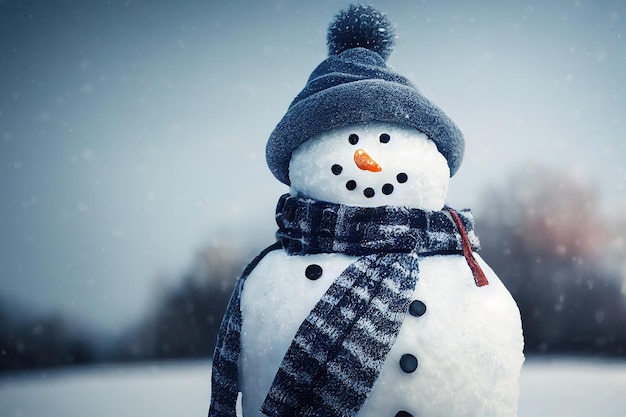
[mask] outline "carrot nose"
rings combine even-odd
[[[360,169],[369,171],[374,172],[378,172],[382,171],[381,166],[374,160],[371,157],[365,150],[361,149],[357,149],[354,154],[354,160],[356,164]]]

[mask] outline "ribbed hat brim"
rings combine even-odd
[[[464,141],[462,133],[445,113],[422,95],[415,87],[381,79],[365,79],[345,83],[324,89],[293,104],[271,134],[266,147],[266,157],[268,166],[276,178],[284,184],[289,185],[289,164],[293,151],[304,142],[324,132],[354,124],[385,123],[415,128],[434,141],[438,149],[447,160],[451,176],[455,174],[461,163],[464,151]]]

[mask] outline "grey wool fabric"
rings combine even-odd
[[[311,74],[304,88],[291,103],[286,113],[270,136],[266,148],[266,158],[269,168],[278,180],[289,185],[289,164],[292,152],[301,144],[324,132],[354,124],[377,123],[388,123],[417,129],[436,143],[438,149],[447,160],[451,176],[455,174],[461,163],[464,151],[464,140],[461,131],[443,111],[420,93],[413,83],[386,65],[384,57],[390,55],[392,42],[387,42],[383,48],[380,41],[359,36],[370,36],[374,33],[382,33],[388,36],[392,30],[390,25],[379,28],[381,32],[374,30],[365,24],[388,24],[386,20],[370,19],[359,28],[365,33],[344,34],[346,38],[351,38],[355,41],[338,49],[330,40],[336,38],[337,32],[346,29],[343,25],[332,24],[329,33],[330,56],[321,63]],[[353,6],[355,17],[347,20],[362,19],[374,10]],[[359,30],[358,26],[347,30]]]
[[[419,271],[419,255],[415,252],[403,253],[382,253],[363,256],[359,258],[341,273],[302,323],[282,361],[262,408],[263,413],[270,417],[298,416],[305,417],[347,417],[356,415],[367,398],[395,341],[408,309]]]
[[[419,278],[419,262],[422,257],[440,254],[459,254],[463,252],[460,230],[449,215],[450,209],[434,212],[390,206],[367,208],[336,204],[284,194],[277,205],[276,219],[279,229],[276,235],[279,243],[269,247],[247,267],[237,284],[221,326],[213,359],[212,393],[209,417],[234,417],[238,390],[238,363],[241,346],[240,337],[242,322],[240,301],[246,278],[268,252],[281,248],[291,255],[337,252],[359,256],[335,280],[300,326],[282,362],[263,404],[263,413],[270,417],[301,416],[347,417],[356,415],[372,389],[406,314],[416,282]],[[478,240],[473,231],[473,219],[468,209],[457,212],[472,249],[478,249]]]

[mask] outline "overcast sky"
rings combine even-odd
[[[273,239],[275,202],[287,188],[274,179],[264,163],[266,139],[312,71],[326,57],[325,30],[335,14],[348,3],[341,1],[120,1],[32,1],[0,0],[0,293],[3,297],[71,315],[102,329],[115,330],[144,311],[154,293],[155,282],[176,278],[190,263],[195,251],[208,242],[232,235],[259,248]],[[473,206],[484,187],[501,183],[513,171],[532,161],[557,167],[597,186],[608,204],[626,203],[626,76],[626,5],[621,1],[517,1],[493,2],[485,1],[371,1],[396,24],[398,39],[388,64],[409,78],[459,125],[466,138],[466,158],[451,184],[449,203],[456,207]]]

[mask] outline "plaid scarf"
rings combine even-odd
[[[210,416],[218,417],[235,416],[235,405],[238,392],[237,367],[239,357],[241,322],[240,297],[246,277],[267,252],[282,247],[291,255],[338,252],[360,257],[340,274],[301,325],[284,357],[262,407],[263,413],[271,417],[299,416],[324,417],[354,416],[364,403],[380,372],[386,357],[394,343],[407,310],[418,278],[420,257],[438,254],[464,253],[479,286],[488,284],[470,253],[479,246],[473,231],[473,220],[468,210],[457,212],[450,209],[434,212],[390,206],[370,208],[339,205],[286,194],[281,197],[277,206],[278,242],[265,250],[246,268],[235,289],[221,327],[214,356]]]

